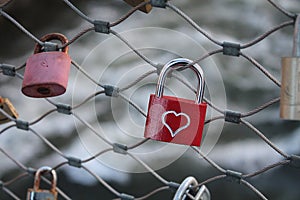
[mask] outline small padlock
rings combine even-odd
[[[209,192],[208,188],[204,185],[202,185],[197,191],[197,187],[198,183],[196,179],[194,177],[190,176],[191,177],[187,177],[180,185],[175,194],[173,198],[173,200],[185,200],[187,196],[187,193],[193,193],[191,194],[194,198],[192,199],[197,200],[210,200],[211,198],[210,192]]]
[[[148,106],[148,111],[144,136],[151,139],[160,141],[193,146],[200,146],[202,138],[202,133],[206,114],[207,104],[202,102],[204,93],[205,83],[202,69],[198,64],[190,65],[193,61],[183,58],[179,58],[170,61],[163,67],[159,76],[156,90],[156,94],[151,94]],[[182,68],[185,69],[187,65],[197,74],[198,82],[196,101],[189,100],[172,96],[163,96],[163,92],[165,80],[167,73],[171,68],[178,69]]]
[[[124,0],[124,1],[133,7],[137,6],[142,3],[145,2],[150,1],[148,0]],[[138,9],[146,13],[149,13],[151,11],[152,7],[151,3],[150,2],[140,8]]]
[[[62,51],[58,51],[42,52],[42,46],[36,43],[34,54],[27,59],[26,65],[22,87],[22,91],[26,96],[40,98],[50,97],[57,96],[63,94],[66,90],[70,68],[71,63],[71,59],[67,53],[69,48],[67,46],[62,49]],[[58,40],[65,44],[68,42],[67,38],[63,35],[59,33],[53,33],[43,36],[41,39],[42,42],[46,42],[52,40]]]
[[[34,183],[34,187],[33,188],[29,188],[27,194],[27,200],[56,200],[57,198],[57,189],[56,191],[57,177],[56,172],[52,168],[45,166],[38,169],[35,175]],[[40,189],[40,186],[41,174],[46,172],[51,172],[52,177],[51,186],[50,190]]]
[[[9,115],[13,118],[17,119],[19,115],[18,114],[12,103],[6,98],[2,98],[0,95],[0,108]],[[11,121],[9,118],[0,112],[0,124],[3,124],[7,122]]]
[[[300,15],[298,15],[295,22],[293,46],[293,57],[282,57],[282,73],[281,88],[280,111],[280,117],[284,119],[291,120],[300,120]]]

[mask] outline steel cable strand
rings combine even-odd
[[[265,167],[264,168],[259,170],[255,172],[244,175],[242,176],[245,178],[251,178],[264,173],[268,171],[277,167],[285,165],[291,162],[288,160],[283,160]]]
[[[241,52],[240,51],[240,55],[247,59],[249,61],[255,66],[267,77],[274,83],[279,87],[281,87],[281,85],[280,81],[279,81],[271,74],[260,64],[253,58]]]
[[[55,146],[46,138],[37,132],[35,131],[31,128],[29,128],[29,132],[30,131],[40,138],[44,143],[54,151],[64,158],[66,158],[68,157],[64,154]]]
[[[167,8],[168,7],[184,19],[193,27],[199,32],[212,42],[216,44],[217,45],[222,46],[222,42],[216,40],[203,30],[198,24],[182,11],[180,9],[173,5],[168,2],[166,4]]]
[[[224,174],[226,173],[226,170],[221,167],[216,163],[208,157],[203,154],[200,150],[201,149],[199,149],[195,147],[190,148],[193,150],[197,153],[205,160],[213,167],[219,171],[220,172]]]
[[[247,112],[241,114],[241,118],[243,118],[251,116],[260,112],[272,105],[279,102],[280,101],[280,97],[276,98],[256,108],[251,111]]]
[[[242,179],[241,178],[241,183],[248,187],[248,188],[257,194],[260,198],[264,200],[268,200],[260,191],[248,182]]]
[[[72,107],[73,110],[78,108],[82,106],[90,100],[96,97],[101,94],[104,94],[105,92],[106,91],[102,90],[97,92],[93,94],[92,94],[85,99],[80,103]]]
[[[273,149],[279,154],[285,158],[288,159],[289,157],[289,155],[288,155],[282,151],[273,143],[261,132],[251,124],[243,119],[241,119],[241,123],[243,124],[255,133],[264,141]]]
[[[1,9],[0,10],[0,14],[4,16],[4,17],[10,21],[23,32],[29,37],[39,44],[39,45],[43,46],[45,44],[41,41],[31,33],[18,22],[12,17],[5,12]]]
[[[113,146],[113,143],[107,139],[103,137],[100,133],[98,133],[96,129],[93,127],[87,122],[78,115],[75,113],[73,113],[73,117],[74,115],[75,117],[76,118],[88,128],[97,136],[103,141],[108,144],[108,145]]]
[[[130,10],[123,16],[121,17],[117,20],[116,21],[109,24],[110,27],[113,27],[123,22],[128,18],[134,13],[142,7],[145,6],[145,5],[150,3],[150,0],[146,0],[148,1],[143,1],[138,5],[134,7]]]
[[[12,161],[20,168],[25,171],[27,170],[26,166],[24,165],[20,162],[15,159],[3,149],[1,148],[0,147],[0,151],[8,158]]]
[[[282,23],[275,27],[258,37],[251,41],[240,46],[241,49],[245,49],[250,47],[260,42],[266,38],[273,33],[287,26],[295,24],[294,23],[294,21],[292,20],[290,21],[289,21]]]
[[[276,3],[272,0],[267,0],[268,2],[281,12],[287,16],[287,17],[295,19],[294,18],[297,16],[294,14],[289,12],[283,8],[278,4]]]
[[[10,190],[4,186],[3,185],[2,190],[15,200],[22,200],[17,196]]]
[[[169,182],[157,173],[150,167],[144,162],[136,156],[129,152],[127,152],[128,155],[139,163],[143,166],[158,180],[165,185],[169,186],[168,185]]]
[[[117,196],[120,197],[121,195],[121,193],[119,192],[111,186],[99,176],[83,165],[82,168],[95,178],[97,179],[99,183],[100,183],[112,193]]]
[[[39,117],[33,121],[28,123],[30,124],[28,125],[32,125],[36,124],[45,118],[52,113],[56,111],[57,111],[57,109],[54,109],[50,110],[47,112],[43,114]]]
[[[145,56],[142,54],[135,48],[124,38],[119,34],[116,32],[112,30],[110,30],[110,32],[123,42],[125,44],[133,51],[143,60],[154,67],[157,68],[158,64],[156,64],[149,59]]]

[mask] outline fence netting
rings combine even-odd
[[[152,67],[152,69],[141,75],[131,82],[121,87],[100,82],[90,74],[70,55],[72,59],[72,67],[79,73],[87,78],[98,89],[76,105],[60,103],[54,99],[48,98],[39,99],[34,101],[41,101],[51,108],[32,122],[28,119],[15,117],[1,106],[0,113],[10,121],[0,126],[0,134],[5,135],[8,130],[14,130],[18,129],[30,133],[27,137],[38,137],[56,156],[61,157],[61,162],[55,163],[50,167],[57,171],[63,168],[80,168],[79,173],[86,172],[92,176],[100,183],[101,187],[105,188],[117,199],[149,199],[154,195],[159,198],[159,192],[166,191],[173,195],[179,187],[182,182],[177,182],[170,177],[164,177],[157,171],[151,168],[148,163],[135,154],[139,147],[146,145],[149,139],[141,139],[135,144],[120,143],[104,136],[101,132],[82,116],[80,108],[89,102],[93,101],[100,96],[104,96],[108,98],[119,99],[123,101],[139,113],[139,118],[146,118],[147,112],[123,92],[133,87],[147,77],[159,74],[164,63],[159,63],[147,57],[146,53],[139,50],[129,40],[118,33],[116,27],[130,19],[131,15],[148,5],[152,5],[153,9],[159,9],[160,13],[168,9],[183,19],[182,23],[187,23],[213,44],[216,48],[194,59],[192,64],[199,63],[217,54],[244,59],[250,63],[280,90],[281,83],[266,67],[261,64],[245,50],[261,42],[266,38],[286,27],[295,25],[298,14],[287,11],[274,1],[267,0],[273,7],[281,12],[288,20],[275,26],[268,31],[261,34],[247,43],[239,43],[227,41],[222,41],[208,32],[181,10],[180,6],[174,5],[172,1],[156,0],[142,1],[117,20],[110,22],[91,18],[68,0],[63,0],[66,6],[90,24],[86,29],[78,33],[65,44],[58,44],[58,49],[70,47],[83,37],[89,38],[89,32],[95,32],[95,34],[107,34],[115,36],[123,43],[139,58]],[[263,174],[277,168],[284,167],[300,168],[300,156],[289,154],[283,150],[252,123],[247,119],[262,112],[266,109],[280,101],[280,97],[275,98],[248,112],[241,112],[237,110],[228,110],[216,105],[204,96],[204,100],[210,108],[220,114],[206,119],[205,126],[213,123],[218,120],[222,120],[227,123],[232,123],[250,130],[270,147],[270,151],[274,151],[281,158],[278,162],[272,163],[256,171],[245,173],[222,167],[222,163],[217,163],[197,147],[189,147],[189,151],[194,152],[194,156],[204,160],[215,169],[216,175],[205,180],[198,180],[199,183],[186,190],[186,199],[196,199],[190,190],[198,191],[204,184],[209,188],[209,184],[222,180],[237,184],[253,192],[258,199],[268,199],[268,194],[255,185],[255,181]],[[71,117],[76,121],[87,128],[108,147],[89,157],[80,157],[67,155],[53,142],[43,134],[43,129],[37,127],[43,126],[43,120],[51,115],[67,117]],[[108,153],[121,154],[124,159],[132,159],[146,171],[150,173],[158,182],[159,186],[144,194],[140,195],[121,190],[112,183],[106,180],[88,167],[87,164]],[[0,180],[0,186],[7,199],[25,199],[26,193],[22,196],[14,191],[13,186],[19,183],[26,177],[33,177],[37,169],[26,165],[12,156],[13,146],[4,148],[0,147],[1,153],[15,164],[17,169],[14,178]],[[13,14],[6,11],[9,1],[1,1],[0,8],[0,17],[9,21],[35,43],[45,48],[49,44],[42,41],[16,19]],[[26,64],[24,60],[24,64],[17,66],[13,63],[0,63],[0,76],[8,79],[18,85],[15,89],[19,90]],[[59,199],[78,199],[68,195],[68,191],[59,183],[57,188],[59,195]],[[173,77],[187,86],[194,94],[197,90],[185,79],[174,74]],[[49,177],[43,177],[43,181],[49,184],[51,181]],[[215,194],[211,191],[212,199]],[[145,101],[149,100],[145,96]],[[227,155],[229,160],[231,155]]]

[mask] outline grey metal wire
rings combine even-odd
[[[86,15],[80,10],[69,1],[67,0],[63,0],[72,10],[82,18],[87,21],[91,23],[92,24],[93,24],[94,20]]]
[[[239,54],[248,60],[255,66],[267,77],[279,87],[281,87],[281,85],[280,81],[279,81],[272,75],[260,64],[253,58],[249,56],[244,53],[240,52],[242,53]]]
[[[157,173],[151,168],[143,161],[133,154],[129,152],[128,151],[128,155],[132,158],[138,162],[143,166],[155,177],[161,182],[166,185],[168,185],[169,182]]]
[[[5,192],[11,197],[16,200],[22,200],[20,198],[15,195],[12,191],[7,188],[3,186],[2,190]]]
[[[145,56],[142,54],[135,48],[124,38],[119,34],[116,32],[112,30],[109,31],[118,38],[125,44],[135,53],[142,59],[146,62],[154,67],[157,67],[157,64],[156,64],[149,59]]]
[[[36,42],[41,45],[45,44],[37,38],[25,28],[18,22],[12,17],[6,13],[6,12],[1,9],[0,10],[0,14],[6,18],[10,21],[23,32]]]
[[[222,46],[222,42],[219,41],[214,39],[207,33],[196,23],[187,15],[178,8],[177,7],[173,5],[168,2],[167,1],[166,6],[170,8],[184,19],[193,27],[198,31],[201,33],[208,39],[214,43],[220,46]]]
[[[270,4],[280,11],[287,16],[291,18],[295,18],[296,16],[296,14],[294,14],[290,12],[289,12],[283,8],[277,3],[276,3],[272,0],[267,0]]]
[[[253,116],[280,101],[280,98],[275,98],[252,110],[241,114],[241,123],[252,131],[275,151],[285,159],[248,174],[241,175],[240,183],[247,187],[262,199],[268,199],[259,190],[247,181],[245,179],[256,177],[272,169],[287,165],[291,162],[290,156],[279,148],[272,142],[259,130],[253,125],[243,118]],[[125,96],[122,92],[135,86],[141,81],[152,74],[156,73],[159,69],[161,64],[157,64],[145,56],[128,41],[117,32],[110,29],[109,32],[120,40],[126,45],[139,57],[144,61],[157,69],[155,70],[150,70],[126,85],[119,89],[118,94],[111,98],[119,98],[125,101],[146,118],[147,113],[141,109],[138,105],[129,98]],[[95,160],[98,157],[110,151],[115,152],[113,141],[108,140],[102,135],[90,124],[81,117],[79,113],[71,112],[72,116],[83,124],[109,146],[88,158],[78,161],[78,167],[82,168],[94,177],[102,185],[119,198],[123,198],[122,193],[113,187],[105,180],[82,164]],[[141,165],[159,181],[165,185],[154,189],[143,196],[133,198],[141,200],[146,199],[164,190],[171,190],[170,183],[168,180],[154,170],[142,160],[131,152],[144,145],[150,139],[143,139],[134,144],[128,146],[124,144],[123,153],[130,157]],[[217,40],[209,34],[187,15],[174,5],[167,1],[165,5],[181,17],[197,31],[203,35],[209,40],[222,48],[220,48],[204,54],[195,59],[190,65],[198,63],[216,54],[224,52],[223,42]],[[240,50],[245,49],[259,43],[272,34],[288,26],[293,25],[297,15],[286,10],[272,0],[266,0],[273,6],[288,17],[294,19],[282,23],[274,27],[250,41],[244,44],[240,45]],[[40,133],[32,129],[30,125],[37,125],[49,115],[59,109],[55,108],[48,111],[38,117],[33,121],[29,122],[29,126],[28,131],[39,137],[51,150],[55,152],[60,156],[67,160],[56,164],[54,168],[56,170],[68,164],[73,166],[68,157],[50,141]],[[13,199],[19,199],[19,197],[6,186],[13,184],[17,181],[33,173],[34,169],[28,168],[23,164],[15,159],[4,149],[0,147],[0,151],[8,158],[19,168],[26,172],[17,176],[2,184],[1,189]],[[221,174],[207,179],[203,181],[195,187],[214,182],[227,177],[229,172],[207,156],[203,154],[199,148],[190,147],[194,151]],[[269,79],[279,87],[281,84],[268,70],[253,58],[240,51],[239,55],[243,57],[252,63],[256,67]],[[0,14],[10,21],[30,38],[39,44],[44,46],[44,43],[39,40],[12,17],[0,8]],[[140,8],[151,2],[150,1],[143,1],[129,11],[123,16],[114,22],[108,24],[110,28],[122,23]],[[207,99],[203,98],[209,107],[217,111],[223,115],[213,117],[210,119],[206,119],[205,124],[213,123],[216,120],[225,120],[225,109],[219,108]],[[73,59],[72,63],[76,69],[96,85],[105,89],[103,85],[96,80],[78,64]],[[89,17],[82,12],[68,0],[63,0],[71,9],[86,21],[93,24],[95,20]],[[0,134],[2,134],[8,130],[17,126],[17,121],[2,109],[0,109],[0,113],[12,121],[11,124],[1,129]],[[68,46],[79,39],[88,32],[94,30],[96,27],[88,27],[75,35],[67,44],[62,45],[62,47]],[[73,110],[79,108],[89,101],[101,94],[105,95],[105,90],[100,90],[89,96],[80,103],[72,107]],[[176,74],[172,74],[172,76],[183,83],[189,89],[194,92],[197,92],[186,79]],[[16,78],[23,80],[23,76],[20,71],[27,65],[25,63],[17,67],[11,65],[16,72]],[[46,98],[47,102],[56,107],[58,104],[55,100]],[[57,188],[62,198],[67,199],[71,199],[61,190]],[[4,75],[4,71],[0,70],[0,76]],[[192,195],[188,194],[191,199],[193,199]]]
[[[104,186],[112,193],[116,195],[116,196],[120,196],[122,194],[120,193],[115,189],[112,187],[105,181],[99,176],[95,173],[87,168],[88,167],[82,166],[83,169],[89,173],[94,177]]]
[[[241,123],[244,124],[244,125],[252,130],[262,139],[273,149],[278,153],[284,157],[287,158],[289,158],[289,155],[288,155],[281,150],[273,143],[261,132],[255,127],[250,123],[247,121],[243,119],[241,119]]]

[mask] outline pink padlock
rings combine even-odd
[[[22,87],[22,91],[25,95],[30,97],[41,98],[57,96],[65,93],[67,87],[70,68],[71,63],[71,59],[67,53],[69,48],[67,46],[62,49],[62,51],[56,51],[42,52],[42,46],[36,43],[35,47],[34,54],[27,59],[26,65]],[[59,40],[63,44],[67,44],[68,40],[65,36],[59,33],[52,33],[46,35],[41,38],[41,41],[44,42],[54,40]]]

